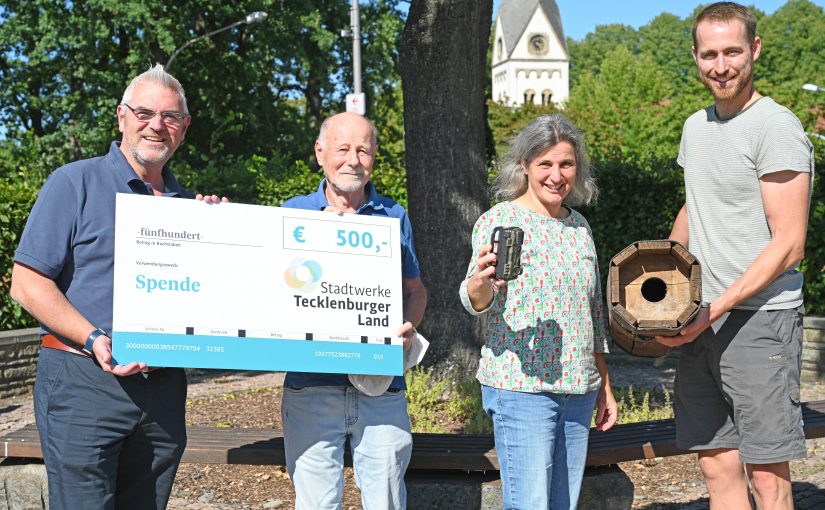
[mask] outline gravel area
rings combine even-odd
[[[649,510],[709,510],[708,496],[695,454],[649,460],[621,463],[621,467],[628,475],[635,485],[633,509]],[[672,392],[677,360],[672,355],[657,361],[636,358],[620,353],[613,353],[609,359],[612,386],[651,389],[663,387]],[[797,510],[825,510],[825,438],[807,441],[808,459],[791,462],[794,497]],[[825,383],[802,382],[801,397],[803,401],[825,400]]]

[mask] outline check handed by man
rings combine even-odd
[[[296,490],[296,510],[341,509],[345,439],[350,438],[356,483],[360,487],[364,509],[398,509],[406,507],[406,491],[403,479],[411,455],[412,439],[406,405],[404,378],[396,377],[383,395],[372,397],[358,391],[344,374],[316,374],[291,372],[286,375],[282,411],[287,467]],[[377,137],[374,125],[365,118],[353,113],[342,113],[325,119],[315,146],[315,154],[325,176],[316,192],[288,200],[283,207],[392,217],[401,220],[403,306],[405,321],[398,332],[407,346],[414,333],[414,328],[422,319],[427,300],[426,290],[420,279],[411,226],[405,210],[391,199],[378,194],[370,180],[377,147]]]
[[[675,385],[677,444],[697,452],[713,509],[749,509],[748,483],[759,509],[793,508],[788,461],[807,455],[799,401],[802,335],[802,276],[796,268],[803,256],[813,168],[813,148],[796,116],[754,89],[753,68],[763,44],[756,34],[756,21],[749,9],[728,1],[706,6],[693,24],[694,54],[700,79],[714,97],[714,104],[692,115],[685,123],[677,162],[684,168],[686,203],[676,218],[670,237],[688,246],[703,266],[703,298],[710,303],[677,337],[657,339],[664,344],[682,347]]]
[[[145,363],[116,364],[112,357],[112,327],[115,201],[117,193],[186,197],[193,196],[180,186],[166,164],[182,141],[190,122],[184,92],[179,82],[158,65],[131,80],[117,109],[118,126],[123,135],[121,142],[113,142],[106,156],[71,163],[54,171],[44,185],[31,212],[15,256],[10,295],[41,323],[42,339],[34,392],[35,416],[47,471],[51,509],[133,509],[165,508],[186,440],[184,414],[187,382],[182,369],[149,370]],[[197,197],[212,202],[218,197]]]

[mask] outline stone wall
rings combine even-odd
[[[813,316],[805,318],[802,363],[802,380],[805,382],[814,382],[825,383],[825,317],[818,317]]]
[[[29,392],[33,387],[35,379],[36,367],[39,351],[39,337],[37,328],[25,329],[0,332],[0,399]]]

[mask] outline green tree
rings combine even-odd
[[[639,41],[639,34],[632,26],[619,24],[610,24],[606,25],[598,25],[594,32],[588,33],[583,41],[576,41],[570,38],[567,39],[570,56],[570,84],[571,90],[579,86],[579,78],[588,73],[597,74],[607,53],[619,46],[623,46],[635,54],[638,49]]]
[[[193,44],[178,55],[170,71],[182,80],[194,120],[174,164],[186,181],[197,185],[202,170],[227,174],[225,179],[209,175],[205,183],[227,185],[233,181],[252,182],[242,174],[247,161],[254,155],[267,157],[274,151],[287,160],[310,160],[312,144],[322,118],[341,109],[351,78],[350,40],[338,33],[349,24],[348,4],[337,0],[242,0],[228,3],[217,0],[171,3],[154,0],[8,1],[0,9],[0,115],[8,139],[25,141],[25,132],[32,132],[56,167],[62,162],[101,154],[117,135],[114,110],[129,79],[155,62],[165,63],[174,50],[190,39],[228,25],[259,9],[270,14],[264,23],[236,27]],[[364,5],[364,75],[374,112],[390,127],[383,139],[396,156],[404,151],[394,142],[401,139],[397,63],[398,42],[403,23],[397,0],[375,0]],[[246,200],[252,190],[235,188]]]
[[[571,93],[566,110],[571,117],[588,136],[590,154],[596,161],[621,161],[627,164],[646,164],[673,159],[678,148],[680,127],[683,120],[672,114],[673,106],[672,96],[673,88],[660,67],[647,54],[636,58],[625,46],[618,46],[606,54],[597,76],[588,72],[580,77],[578,85]]]
[[[789,0],[786,4],[771,15],[763,18],[759,23],[757,32],[763,39],[762,54],[756,66],[757,90],[772,97],[795,112],[806,127],[813,128],[822,114],[822,96],[802,91],[801,86],[805,83],[812,82],[821,84],[825,78],[825,14],[822,7],[816,5],[807,0]]]
[[[638,48],[638,55],[647,55],[651,57],[652,61],[661,71],[664,77],[678,94],[695,94],[700,93],[702,88],[696,77],[695,66],[691,53],[692,43],[691,31],[693,22],[690,18],[683,20],[673,14],[662,13],[645,26],[640,27],[639,32],[640,42]]]

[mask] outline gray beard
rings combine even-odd
[[[362,180],[354,180],[348,176],[343,179],[337,179],[335,185],[334,183],[333,188],[340,192],[347,193],[354,193],[359,191],[364,188],[365,184]]]
[[[138,163],[143,164],[159,164],[157,163],[165,164],[169,157],[169,149],[167,148],[153,156],[149,157],[141,153],[137,148],[131,147],[130,151],[133,157]]]

